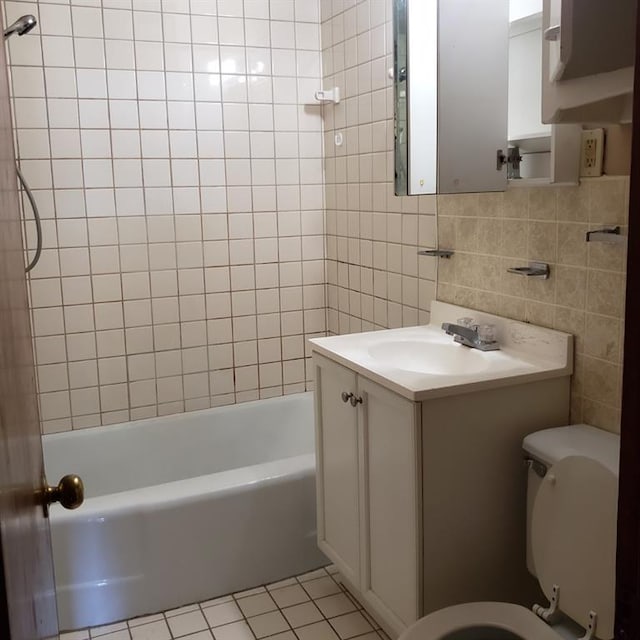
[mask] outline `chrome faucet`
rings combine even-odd
[[[488,327],[475,324],[468,326],[446,322],[442,324],[442,329],[449,335],[454,336],[454,341],[465,346],[483,351],[488,351],[499,350],[500,348],[493,331],[493,326],[489,330]]]

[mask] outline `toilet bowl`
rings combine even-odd
[[[476,602],[456,605],[437,611],[419,620],[401,636],[401,640],[558,640],[561,636],[531,611],[520,605],[498,602]]]
[[[417,621],[400,636],[400,640],[557,640],[569,638],[595,638],[609,640],[614,637],[615,565],[619,437],[585,425],[573,425],[530,434],[523,443],[530,465],[527,536],[529,550],[528,567],[537,578],[550,606],[534,606],[533,610],[517,604],[497,602],[476,602],[459,604],[433,612]]]

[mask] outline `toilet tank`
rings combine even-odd
[[[530,434],[522,441],[525,457],[529,463],[527,494],[527,566],[530,573],[535,576],[537,575],[533,565],[531,545],[531,520],[535,499],[542,480],[548,469],[564,458],[570,456],[582,456],[596,460],[608,468],[617,476],[619,465],[619,453],[620,439],[618,435],[584,424],[547,429]]]

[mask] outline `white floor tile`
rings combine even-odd
[[[327,576],[327,573],[324,568],[321,568],[301,575],[297,577],[300,582],[303,582]]]
[[[255,640],[255,637],[245,621],[239,621],[223,626],[215,628],[213,632],[215,640]]]
[[[359,610],[363,610],[363,606],[353,594],[352,594],[348,589],[344,591],[345,595],[351,600],[355,607]]]
[[[91,636],[93,638],[112,633],[118,631],[123,631],[127,629],[127,622],[118,622],[118,623],[97,627],[95,627],[90,630]]]
[[[297,638],[294,632],[292,631],[287,631],[285,632],[273,635],[268,638],[268,640],[297,640]]]
[[[378,622],[367,612],[363,610],[361,610],[362,615],[364,616],[366,620],[370,623],[373,629],[377,630],[381,628]]]
[[[130,631],[132,640],[171,640],[171,634],[168,626],[165,620],[162,620],[132,627]]]
[[[239,606],[243,613],[247,618],[272,611],[278,610],[274,601],[268,593],[265,592],[242,598],[237,601]]]
[[[200,608],[204,608],[230,602],[233,602],[233,596],[227,595],[200,603]]]
[[[205,630],[207,631],[202,631],[182,637],[181,640],[213,640],[213,636],[211,630]]]
[[[89,629],[79,630],[75,631],[67,632],[60,634],[60,640],[87,640],[89,637]]]
[[[326,618],[330,618],[356,610],[356,607],[353,603],[344,593],[334,595],[315,600],[315,603]]]
[[[290,578],[266,585],[267,589],[270,591],[297,584],[297,581],[295,577]]]
[[[201,611],[197,610],[168,618],[169,627],[174,638],[176,638],[204,630],[208,629],[208,625]]]
[[[327,621],[322,621],[305,627],[302,627],[296,630],[296,634],[300,640],[339,640],[339,638]]]
[[[62,634],[61,640],[261,640],[390,640],[372,617],[364,611],[361,604],[341,585],[341,577],[334,565],[263,586],[156,614],[145,616],[114,624]]]
[[[342,640],[346,640],[373,630],[372,627],[366,619],[358,612],[355,612],[332,618],[330,623],[336,631]]]
[[[322,613],[318,609],[313,602],[307,602],[283,609],[283,613],[289,623],[294,629],[303,626],[319,621],[323,619]]]
[[[309,596],[299,584],[296,583],[292,585],[284,587],[276,590],[270,591],[272,597],[278,606],[278,607],[283,608],[309,601]]]
[[[248,622],[256,638],[261,638],[285,631],[290,628],[286,620],[279,611],[273,611],[271,612],[262,614],[254,617],[248,618]]]
[[[265,592],[266,590],[264,586],[258,587],[239,592],[233,594],[235,598],[239,599]]]
[[[243,619],[242,613],[235,602],[232,601],[205,608],[203,611],[209,625],[212,628],[238,621]]]
[[[318,579],[307,581],[302,584],[305,590],[313,599],[317,599],[342,592],[339,586],[331,577],[326,576]]]
[[[186,613],[193,612],[199,610],[198,604],[192,604],[173,609],[164,612],[167,617],[172,617],[177,615],[181,615]]]
[[[130,628],[153,622],[164,620],[164,617],[162,613],[157,614],[135,618],[128,620],[128,624]]]
[[[129,630],[120,630],[114,632],[105,634],[98,636],[101,640],[130,640]]]

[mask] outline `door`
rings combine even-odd
[[[616,594],[616,621],[615,640],[634,640],[640,637],[640,412],[640,366],[640,334],[636,329],[640,320],[640,223],[637,214],[640,209],[640,45],[640,12],[638,12],[637,23],[633,133],[629,225],[628,238],[627,287],[625,320],[624,357],[619,488]]]
[[[356,391],[356,374],[346,368],[314,354],[316,389],[315,395],[317,476],[316,482],[318,513],[318,547],[334,562],[346,579],[356,587],[360,585],[359,474],[358,412],[350,402]]]
[[[361,399],[359,413],[363,443],[362,502],[363,580],[362,593],[396,633],[400,633],[422,615],[422,592],[421,481],[420,404],[412,402],[364,378],[358,377],[358,392]]]
[[[0,49],[0,543],[0,639],[27,640],[57,637],[57,619],[49,529],[38,497],[43,485],[43,459],[36,396],[35,373],[33,361],[19,211],[5,52],[4,45]]]

